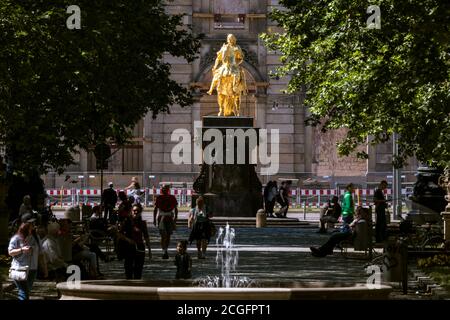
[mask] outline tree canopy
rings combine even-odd
[[[8,160],[19,173],[34,170],[44,172],[50,168],[61,169],[73,162],[73,153],[105,141],[125,142],[130,136],[130,131],[139,120],[151,110],[154,117],[161,112],[169,112],[169,106],[175,104],[183,106],[191,104],[192,98],[188,89],[170,79],[170,65],[163,62],[163,54],[167,53],[191,61],[195,58],[200,45],[200,37],[192,34],[190,29],[182,25],[182,16],[167,15],[162,0],[114,0],[102,1],[78,0],[76,4],[81,10],[81,29],[69,29],[65,23],[72,14],[65,11],[74,1],[26,0],[2,0],[0,4],[0,140],[6,147]]]
[[[394,132],[399,134],[399,156],[393,163],[400,167],[410,156],[416,156],[419,161],[449,165],[450,158],[450,2],[446,0],[380,0],[376,1],[344,0],[279,0],[286,9],[273,11],[271,18],[281,26],[284,32],[264,34],[263,38],[270,49],[280,52],[283,64],[277,71],[278,76],[287,75],[292,76],[287,90],[293,93],[306,88],[306,104],[311,110],[310,124],[319,125],[324,131],[344,127],[349,129],[345,139],[338,144],[340,154],[347,155],[370,136],[374,144],[388,141]],[[369,5],[378,5],[381,13],[381,29],[368,28],[372,11],[368,9]]]

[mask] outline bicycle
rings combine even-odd
[[[445,241],[443,235],[442,226],[438,225],[433,225],[429,223],[421,226],[416,225],[413,229],[413,233],[409,234],[407,238],[408,248],[412,251],[419,252],[429,250],[436,250],[444,247]]]

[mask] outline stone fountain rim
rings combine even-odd
[[[276,287],[236,288],[204,287],[159,286],[142,286],[142,284],[156,282],[160,284],[166,282],[169,284],[174,281],[168,280],[151,280],[147,281],[137,280],[118,280],[85,280],[80,282],[79,289],[75,289],[69,288],[68,284],[64,282],[57,284],[57,288],[62,294],[62,299],[115,299],[119,300],[130,299],[176,300],[180,299],[201,300],[227,299],[244,300],[252,299],[271,300],[284,300],[302,298],[316,298],[320,299],[325,298],[332,298],[339,299],[340,294],[350,295],[352,299],[367,299],[371,296],[385,298],[393,290],[391,286],[383,285],[376,289],[369,288],[366,284],[360,283],[355,283],[351,286],[339,287],[315,287],[311,288],[299,287],[294,288]],[[121,283],[125,282],[130,285],[115,285],[114,282]],[[135,286],[130,290],[133,283],[141,285]],[[191,282],[187,279],[186,283]]]

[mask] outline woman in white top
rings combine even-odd
[[[189,238],[189,242],[192,243],[194,239],[197,242],[198,256],[199,259],[205,259],[205,255],[208,243],[209,243],[211,235],[211,227],[210,214],[206,212],[203,197],[199,196],[196,201],[196,207],[190,210],[188,221],[188,226],[192,229]]]
[[[27,279],[22,281],[14,280],[14,282],[18,290],[18,296],[19,300],[28,300],[31,288],[36,277],[37,271],[39,248],[36,244],[32,235],[33,224],[29,222],[21,224],[17,232],[10,240],[8,248],[8,254],[12,257],[11,268],[15,269],[23,267],[28,267],[28,275]]]

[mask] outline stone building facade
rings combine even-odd
[[[343,135],[343,131],[331,132],[324,135],[304,124],[308,111],[302,103],[303,94],[289,95],[282,93],[288,82],[287,78],[276,79],[269,77],[269,73],[280,64],[279,55],[267,49],[259,38],[260,33],[277,31],[278,27],[268,19],[268,13],[279,5],[277,0],[167,0],[167,12],[171,14],[185,14],[184,23],[192,26],[195,33],[204,33],[204,37],[199,57],[194,63],[188,63],[182,59],[166,55],[163,60],[172,65],[172,76],[180,83],[193,89],[195,93],[195,103],[191,106],[183,108],[176,105],[172,106],[170,114],[160,114],[154,121],[149,113],[136,127],[134,144],[114,151],[103,179],[116,181],[116,185],[127,185],[131,176],[139,176],[143,185],[155,185],[162,181],[175,181],[192,183],[200,171],[198,164],[174,164],[171,160],[171,153],[176,142],[171,142],[171,134],[176,129],[185,129],[192,133],[195,121],[200,121],[204,115],[216,115],[218,111],[216,95],[207,95],[212,76],[211,70],[218,50],[225,41],[228,33],[233,33],[237,38],[237,43],[242,49],[245,55],[245,61],[242,65],[245,71],[249,93],[242,98],[241,115],[253,117],[255,128],[278,129],[280,133],[279,148],[279,173],[274,177],[260,177],[263,184],[269,179],[286,177],[297,178],[301,181],[306,178],[321,179],[325,176],[332,177],[333,181],[361,181],[378,180],[381,176],[385,177],[392,169],[390,165],[392,149],[390,144],[367,149],[371,156],[369,160],[359,160],[354,157],[338,158],[335,151],[335,140]],[[69,174],[81,174],[86,181],[85,185],[100,184],[96,173],[95,158],[92,154],[82,153],[77,157],[77,163],[68,169]],[[60,182],[62,178],[54,175],[46,180],[47,185],[61,186]],[[86,180],[89,174],[93,177],[91,182]]]

